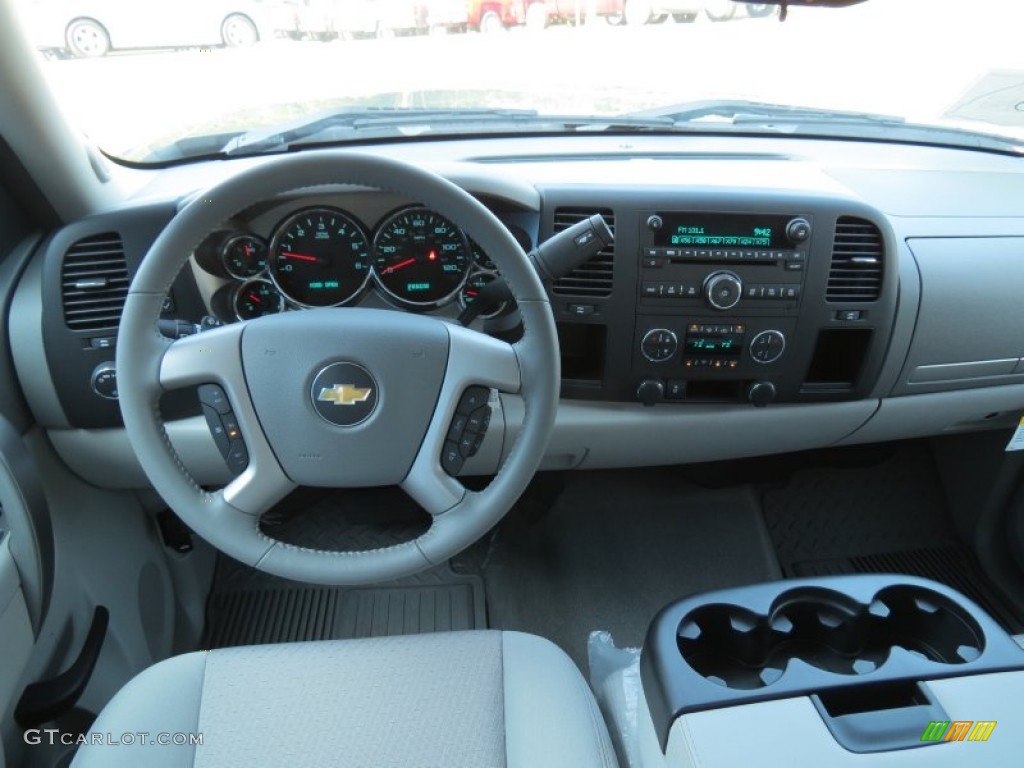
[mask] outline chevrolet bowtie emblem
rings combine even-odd
[[[362,388],[347,384],[336,384],[329,388],[322,388],[317,399],[321,401],[333,402],[336,405],[353,405],[357,403],[364,402],[369,398],[372,393],[372,388]]]

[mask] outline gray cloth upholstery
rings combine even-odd
[[[571,766],[612,768],[617,764],[604,723],[583,677],[562,650],[542,638],[513,632],[479,631],[395,637],[243,647],[188,654],[157,664],[130,681],[103,710],[89,734],[122,741],[122,734],[149,733],[131,745],[89,744],[78,749],[73,768],[190,768],[282,766],[368,768],[563,768]],[[161,733],[201,734],[202,745],[153,744]]]

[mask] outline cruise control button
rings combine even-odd
[[[461,470],[464,463],[464,459],[460,451],[458,442],[449,440],[445,442],[442,450],[441,461],[441,465],[445,472],[451,476],[457,475]]]
[[[236,474],[240,474],[248,466],[249,460],[247,450],[243,441],[240,439],[231,442],[228,452],[225,458],[227,464],[230,470]]]
[[[464,432],[469,418],[468,414],[456,413],[452,420],[450,428],[447,435],[448,440],[458,441]]]
[[[229,440],[235,440],[241,438],[241,431],[234,414],[230,412],[221,416],[221,420],[226,435]]]
[[[466,424],[466,431],[475,434],[482,434],[487,430],[491,416],[491,409],[489,404],[475,410],[468,416],[468,420]]]
[[[488,402],[490,392],[488,388],[480,386],[471,386],[465,390],[461,398],[457,407],[457,412],[463,414],[467,414],[480,407]]]
[[[201,403],[213,407],[220,414],[231,413],[231,406],[223,390],[219,385],[213,384],[203,384],[198,387],[198,395]]]
[[[469,432],[465,432],[458,442],[458,449],[463,458],[470,458],[475,454],[474,447],[478,436]]]
[[[229,447],[230,440],[227,435],[219,413],[211,406],[204,403],[202,406],[203,413],[212,436],[217,447],[221,454],[226,457]]]

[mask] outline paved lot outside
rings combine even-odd
[[[1024,47],[1020,43],[1024,5],[1014,0],[871,0],[846,10],[795,8],[785,24],[773,19],[742,19],[716,25],[702,18],[695,23],[618,27],[600,21],[580,27],[553,27],[538,33],[519,29],[488,35],[476,33],[323,43],[273,40],[248,49],[127,52],[92,60],[47,60],[43,67],[72,119],[109,152],[131,155],[184,134],[236,130],[258,122],[273,123],[299,113],[292,103],[323,107],[385,93],[397,105],[531,107],[555,113],[615,113],[707,98],[731,97],[895,114],[926,121],[938,119],[992,72],[1009,72],[1010,82],[1024,83]],[[1006,107],[1024,116],[1024,102]]]

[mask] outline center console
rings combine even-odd
[[[1024,746],[1019,698],[1024,691],[1024,650],[976,604],[954,590],[932,581],[908,576],[862,575],[808,580],[779,581],[694,596],[666,607],[652,622],[639,660],[642,689],[640,736],[644,766],[824,765],[897,766],[973,764],[991,766],[1014,764]]]

